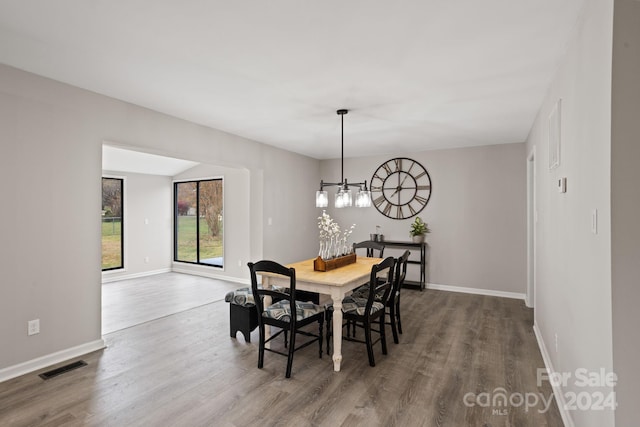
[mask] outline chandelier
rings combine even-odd
[[[335,198],[335,208],[351,207],[353,204],[352,192],[350,187],[358,187],[359,189],[356,195],[355,202],[356,207],[371,207],[371,193],[368,189],[366,180],[360,183],[349,183],[344,177],[344,115],[348,113],[348,109],[338,109],[337,114],[341,116],[341,182],[337,183],[325,183],[322,179],[320,183],[320,188],[316,193],[316,207],[328,207],[328,193],[323,188],[334,186],[338,188]]]

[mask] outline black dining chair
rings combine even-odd
[[[372,257],[383,258],[384,250],[384,245],[378,242],[370,241],[363,241],[361,242],[353,243],[353,250],[357,255],[358,249],[365,249],[365,257]],[[354,293],[365,292],[368,287],[368,283],[357,288],[353,291]],[[346,332],[349,333],[349,327]]]
[[[344,298],[342,302],[343,326],[352,325],[363,329],[365,337],[364,341],[349,336],[343,337],[346,341],[353,341],[366,344],[368,357],[370,366],[375,366],[373,347],[380,340],[383,354],[387,354],[385,327],[385,319],[386,305],[383,301],[387,301],[393,285],[395,261],[394,257],[389,257],[371,267],[370,282],[376,285],[369,287],[366,297],[350,295]],[[333,305],[328,305],[327,310],[327,352],[330,352],[330,341],[333,310]],[[377,280],[379,273],[388,270],[385,275],[387,280]],[[372,332],[377,332],[380,336],[376,341],[372,341]],[[382,295],[382,301],[376,301],[376,294]],[[376,321],[378,322],[378,329],[373,328]]]
[[[368,240],[370,241],[364,241],[353,243],[353,251],[357,254],[359,250],[364,253],[366,257],[372,257],[383,258],[385,246],[381,243]],[[367,292],[368,288],[368,283],[367,283],[360,286],[353,291],[354,294],[359,294]],[[355,337],[356,332],[352,325],[348,324],[346,332],[347,332],[347,336],[350,336],[352,330]]]
[[[400,300],[401,290],[405,280],[409,255],[410,251],[406,250],[400,257],[396,259],[396,264],[393,271],[395,275],[391,292],[387,300],[384,300],[384,294],[378,293],[374,296],[377,301],[384,301],[388,310],[386,313],[389,317],[387,324],[391,325],[394,343],[399,344],[399,338],[398,333],[402,334],[401,318],[400,313]],[[362,298],[368,295],[369,289],[368,284],[363,287],[359,287],[353,292],[352,296]]]
[[[408,261],[411,252],[407,250],[396,260],[395,271],[395,276],[392,290],[386,302],[391,327],[394,340],[394,343],[398,344],[399,340],[398,333],[402,334],[401,318],[400,313],[400,302],[401,290],[405,280]],[[375,296],[378,298],[383,297],[380,295]]]
[[[258,369],[263,367],[265,350],[287,356],[286,378],[290,379],[294,352],[303,348],[318,340],[319,348],[319,357],[322,358],[323,333],[323,326],[325,315],[323,308],[311,302],[304,302],[296,299],[296,280],[295,269],[286,267],[273,261],[264,260],[254,263],[248,263],[251,275],[251,286],[258,315],[259,339],[259,346]],[[265,289],[258,286],[257,275],[263,272],[272,273],[289,278],[289,293],[284,293],[279,290]],[[266,347],[265,344],[283,334],[285,342],[285,348],[287,348],[287,332],[290,337],[287,353]],[[299,329],[315,322],[319,323],[318,335]],[[265,325],[273,326],[281,329],[268,339],[265,339]],[[296,338],[298,334],[314,338],[300,345],[296,348]],[[265,307],[263,299],[266,295],[277,301]]]

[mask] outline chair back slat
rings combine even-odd
[[[379,242],[369,241],[363,241],[361,242],[353,243],[353,250],[357,253],[356,249],[366,249],[366,257],[372,257],[383,258],[384,250],[385,246]]]
[[[400,290],[404,282],[406,277],[406,273],[407,269],[408,259],[410,255],[410,251],[406,250],[397,260],[395,270],[395,275],[394,284],[392,292],[392,298],[395,298],[397,294]]]

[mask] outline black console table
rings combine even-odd
[[[426,275],[425,271],[426,263],[426,242],[416,243],[408,241],[389,241],[385,240],[377,243],[383,244],[386,247],[413,248],[418,248],[420,251],[420,260],[408,260],[409,264],[420,264],[420,281],[413,281],[405,280],[404,287],[417,288],[421,291],[425,290]]]

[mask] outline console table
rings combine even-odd
[[[407,264],[416,264],[420,265],[420,281],[413,281],[405,280],[404,287],[417,288],[421,291],[425,290],[426,275],[425,271],[426,263],[426,242],[416,243],[409,241],[386,241],[378,242],[386,247],[413,248],[419,249],[420,253],[420,260],[409,260]]]

